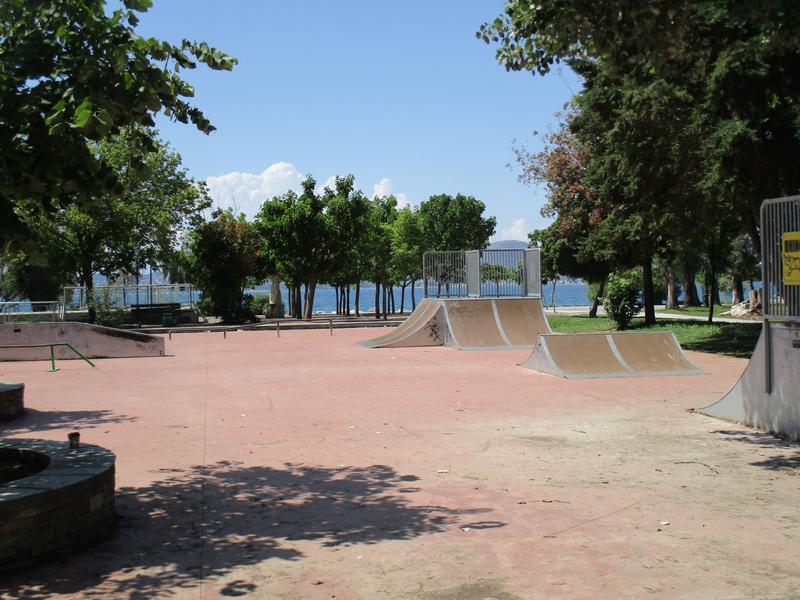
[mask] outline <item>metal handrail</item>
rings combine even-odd
[[[96,368],[95,364],[68,342],[55,342],[57,343],[33,344],[1,345],[0,344],[0,349],[7,348],[31,348],[48,347],[50,348],[51,362],[51,368],[47,372],[56,372],[61,370],[55,367],[55,359],[54,346],[66,346],[92,367]]]

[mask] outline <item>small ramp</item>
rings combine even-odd
[[[539,341],[529,357],[521,366],[558,376],[573,379],[646,376],[701,375],[704,371],[692,363],[686,355],[672,332],[626,332],[618,333],[546,334],[539,336]]]
[[[384,335],[368,340],[360,342],[361,346],[371,348],[428,346],[444,345],[445,325],[442,312],[442,300],[424,298],[409,317],[401,324]]]
[[[800,327],[780,322],[766,322],[763,328],[751,359],[737,384],[718,402],[696,410],[703,414],[784,435],[800,441]],[[767,356],[768,346],[772,346],[771,354]],[[765,336],[770,336],[769,344]]]

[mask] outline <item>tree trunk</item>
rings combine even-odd
[[[380,290],[381,286],[379,282],[375,282],[375,318],[380,320],[381,310],[381,301]]]
[[[88,317],[89,323],[95,323],[96,319],[96,309],[94,304],[93,289],[93,271],[91,263],[85,263],[82,268],[80,277],[81,281],[81,285],[85,286],[88,312]]]
[[[678,294],[677,287],[677,281],[673,267],[669,264],[661,269],[661,273],[666,289],[666,309],[675,309],[680,307],[677,299]]]
[[[407,286],[407,282],[404,282],[401,287],[401,298],[400,315],[404,314],[404,313],[405,291]]]
[[[350,316],[351,312],[350,305],[350,286],[349,284],[346,288],[346,316]]]
[[[360,309],[360,279],[356,282],[355,295],[355,314],[358,318],[361,316]]]
[[[732,289],[732,304],[734,305],[742,302],[743,300],[744,289],[743,288],[743,280],[740,274],[734,274],[732,277],[733,282]]]
[[[337,315],[341,314],[340,311],[340,307],[339,286],[335,285],[331,287],[333,287],[335,298],[335,314]]]
[[[385,320],[387,319],[388,307],[388,301],[387,286],[384,284],[382,287],[382,297],[383,319]]]
[[[755,255],[760,259],[762,258],[761,253],[761,239],[757,213],[749,213],[746,218],[746,223]]]
[[[388,291],[391,314],[395,314],[396,313],[394,293],[394,285],[390,285]]]
[[[653,325],[656,323],[654,299],[654,289],[652,267],[652,254],[649,250],[645,252],[645,257],[642,264],[643,270],[643,300],[645,315],[645,325]]]
[[[415,280],[413,277],[411,280],[411,304],[412,312],[416,309],[415,294]]]
[[[701,306],[701,303],[697,293],[695,274],[694,268],[687,263],[684,266],[684,306],[689,307],[697,307]]]
[[[596,318],[599,306],[602,300],[607,279],[605,278],[601,280],[598,288],[598,292],[596,295],[589,313],[589,318]]]
[[[710,262],[710,270],[708,294],[709,301],[708,304],[709,309],[707,323],[713,323],[714,299],[717,292],[716,277],[716,273],[713,259]]]
[[[314,300],[317,282],[317,276],[312,276],[308,284],[306,284],[305,311],[305,319],[311,320],[313,315],[313,310]]]
[[[553,278],[551,288],[551,296],[550,303],[554,313],[556,312],[556,309],[554,299],[556,287],[557,280]]]

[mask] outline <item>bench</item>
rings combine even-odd
[[[160,324],[166,326],[170,326],[174,325],[176,321],[175,314],[181,307],[180,303],[153,303],[151,304],[135,304],[131,305],[131,315],[134,320],[140,323],[155,324]]]

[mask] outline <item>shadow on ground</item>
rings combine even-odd
[[[728,430],[718,430],[713,432],[723,436],[728,440],[733,442],[753,445],[774,451],[782,451],[782,454],[749,463],[755,466],[775,471],[785,471],[800,475],[800,444],[775,435],[763,432],[759,432]]]
[[[135,417],[117,414],[109,410],[65,411],[41,411],[27,408],[21,416],[9,421],[0,424],[0,433],[9,434],[34,434],[56,429],[83,429],[103,426],[111,424],[136,421]]]
[[[16,596],[37,600],[56,594],[78,594],[83,598],[152,598],[202,586],[212,592],[218,585],[212,581],[239,568],[269,560],[298,561],[304,556],[296,542],[314,541],[324,548],[408,539],[460,525],[462,517],[487,513],[490,509],[454,510],[439,506],[412,506],[417,476],[399,474],[392,468],[380,465],[332,469],[286,464],[284,468],[246,467],[240,463],[224,461],[207,467],[194,467],[146,487],[119,489],[116,503],[121,520],[113,537],[71,558],[35,568],[16,576],[6,589]],[[238,578],[215,592],[227,596],[244,596],[256,590],[255,583]],[[485,521],[499,528],[505,523]]]

